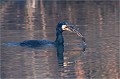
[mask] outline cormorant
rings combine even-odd
[[[70,25],[69,26],[67,22],[60,22],[57,24],[56,31],[56,40],[54,42],[46,40],[28,40],[21,42],[20,41],[20,46],[31,47],[35,48],[33,47],[39,47],[43,45],[55,44],[53,45],[63,44],[64,42],[64,37],[63,39],[62,32],[65,31],[69,31],[77,33],[77,36],[78,34],[81,38],[82,36],[82,40],[85,41],[83,36],[78,32],[76,28]]]
[[[16,42],[8,43],[5,45],[12,46],[20,46],[33,48],[37,48],[48,45],[52,45],[57,46],[64,43],[64,39],[62,35],[63,31],[68,31],[76,33],[77,35],[81,37],[83,42],[85,42],[85,39],[80,33],[77,29],[77,27],[76,29],[73,25],[69,25],[68,22],[60,22],[57,24],[56,31],[56,40],[54,42],[46,40],[27,40],[20,42]]]

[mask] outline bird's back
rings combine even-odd
[[[47,40],[26,40],[22,42],[21,41],[20,46],[28,47],[32,47],[32,48],[36,47],[40,47],[46,45],[53,45],[55,43]]]

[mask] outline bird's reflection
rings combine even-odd
[[[64,44],[59,44],[55,46],[57,51],[57,55],[58,63],[60,67],[64,67]],[[80,45],[80,46],[82,49],[80,51],[84,52],[86,48],[86,43],[85,42],[81,42]]]
[[[60,45],[56,45],[57,53],[57,57],[59,66],[63,66],[64,64],[64,54],[63,56],[64,50],[64,44],[58,44]]]

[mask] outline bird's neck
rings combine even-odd
[[[62,32],[61,31],[57,31],[56,34],[56,38],[55,42],[58,46],[58,44],[63,44],[64,43],[64,39],[62,35]]]

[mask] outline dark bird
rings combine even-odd
[[[57,24],[56,31],[56,40],[54,42],[46,40],[27,40],[20,43],[20,46],[35,47],[39,47],[43,45],[55,44],[53,45],[63,44],[64,43],[64,39],[62,34],[64,30],[65,31],[69,31],[74,32],[81,37],[83,41],[85,41],[83,36],[78,32],[76,28],[70,25],[69,26],[67,22],[60,22]]]
[[[60,22],[57,24],[56,31],[56,40],[54,42],[46,40],[24,40],[26,41],[15,43],[17,42],[12,43],[8,43],[7,45],[12,46],[20,46],[33,48],[37,48],[38,46],[38,48],[42,46],[48,45],[52,45],[56,46],[64,43],[64,39],[62,34],[64,30],[65,31],[68,31],[76,33],[76,34],[82,38],[83,42],[85,42],[85,39],[80,33],[77,29],[77,27],[76,29],[73,25],[69,25],[68,22]]]

